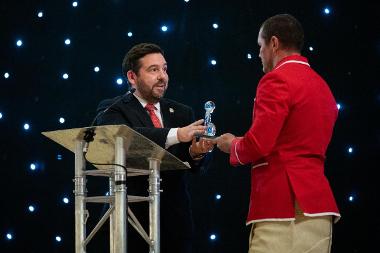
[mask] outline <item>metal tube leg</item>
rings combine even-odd
[[[110,253],[115,253],[114,242],[114,236],[113,238],[114,228],[115,224],[113,223],[115,222],[114,217],[114,213],[113,211],[110,215],[109,219],[110,231],[109,230],[110,234],[109,240],[110,238]],[[111,174],[110,178],[109,176],[109,195],[110,197],[114,197],[115,184],[114,179],[114,174]],[[111,202],[109,206],[110,208],[115,205]]]
[[[149,195],[150,199],[149,206],[150,230],[149,232],[152,243],[150,247],[150,253],[160,253],[160,169],[159,171],[160,165],[160,160],[151,158],[149,158],[149,168],[150,172],[149,177]]]
[[[85,160],[83,154],[83,147],[84,143],[81,141],[76,141],[75,146],[75,177],[74,181],[75,187],[74,191],[75,197],[75,253],[86,253],[86,248],[84,244],[85,239],[86,235],[86,211],[85,213],[86,206],[85,202],[86,192],[86,178],[83,172],[85,169]]]
[[[113,238],[115,253],[127,253],[127,202],[126,179],[126,172],[123,168],[119,166],[115,166],[115,199],[114,203],[115,207],[113,223],[114,231]],[[116,137],[115,150],[115,163],[125,166],[125,156],[124,141],[123,137]]]

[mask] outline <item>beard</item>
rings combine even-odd
[[[141,83],[136,87],[138,92],[143,99],[150,103],[157,103],[165,95],[168,85],[168,83],[166,82],[158,82],[151,87],[142,83]]]
[[[156,84],[152,87],[151,92],[152,96],[153,96],[158,99],[162,98],[165,94],[168,86],[167,83],[163,83],[161,82]]]

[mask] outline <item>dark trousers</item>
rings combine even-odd
[[[160,244],[161,253],[192,253],[193,233],[194,228],[190,203],[190,198],[187,189],[186,183],[182,177],[177,177],[177,174],[171,175],[166,175],[162,172],[163,179],[162,186],[160,214],[160,235],[161,239]],[[128,240],[127,245],[128,249],[128,253],[142,253],[149,252],[149,246],[145,241],[135,230],[132,226],[128,224]],[[138,203],[130,203],[129,206],[149,236],[149,206],[148,202],[140,202]],[[147,187],[146,178],[136,178],[129,181],[128,194],[135,195],[147,195]]]

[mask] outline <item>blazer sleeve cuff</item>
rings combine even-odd
[[[230,164],[234,166],[243,165],[244,165],[239,158],[238,150],[238,146],[241,138],[237,138],[233,139],[231,144],[230,151]]]

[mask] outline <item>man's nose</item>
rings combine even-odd
[[[157,78],[160,80],[162,80],[167,79],[167,75],[166,71],[162,70],[160,70]]]

